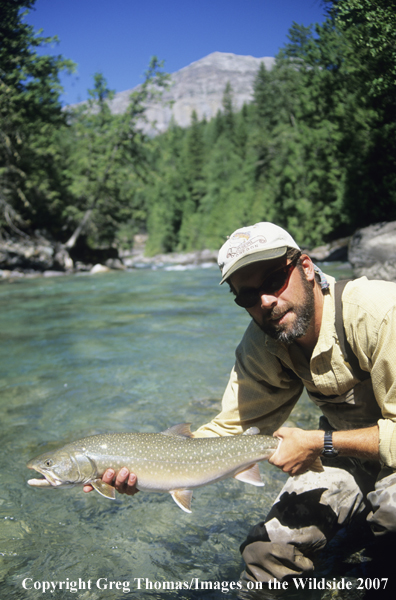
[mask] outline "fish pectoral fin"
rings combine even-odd
[[[257,463],[256,463],[234,475],[234,478],[245,483],[248,483],[257,486],[265,486],[261,478],[259,467]]]
[[[172,490],[169,492],[177,505],[183,510],[188,513],[191,513],[191,503],[193,492],[187,489],[180,489],[176,490]]]
[[[101,479],[97,479],[89,482],[96,491],[103,496],[110,499],[115,499],[115,488],[106,483]]]
[[[317,457],[317,458],[311,466],[309,470],[310,470],[317,473],[325,471],[324,470],[323,465],[320,457]]]

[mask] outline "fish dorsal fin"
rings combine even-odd
[[[234,475],[234,478],[245,483],[248,483],[257,486],[265,486],[261,478],[259,467],[257,463],[256,463]]]
[[[162,432],[164,435],[175,436],[189,437],[193,437],[193,436],[190,429],[190,423],[181,423],[173,426]]]
[[[115,488],[104,482],[100,479],[98,479],[89,482],[96,491],[103,496],[109,499],[115,499]]]
[[[260,432],[259,428],[255,427],[250,427],[250,428],[246,430],[243,434],[244,435],[256,435],[260,433]]]
[[[170,493],[173,499],[178,506],[187,513],[191,513],[191,503],[193,492],[187,489],[180,489],[176,490],[171,490]]]

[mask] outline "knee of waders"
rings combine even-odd
[[[279,581],[291,576],[298,576],[313,570],[313,565],[312,561],[303,555],[293,544],[257,541],[245,546],[242,553],[242,556],[246,564],[246,574],[251,580],[256,581],[268,582],[274,579]]]

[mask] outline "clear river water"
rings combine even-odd
[[[132,598],[216,599],[237,597],[232,589],[243,567],[238,548],[251,526],[263,518],[282,485],[286,475],[265,462],[260,467],[265,487],[259,488],[230,479],[195,490],[191,515],[180,510],[168,494],[139,493],[133,497],[117,495],[116,501],[107,500],[96,493],[84,494],[80,487],[60,490],[33,489],[25,482],[34,475],[26,467],[27,461],[36,455],[83,436],[106,432],[159,432],[178,422],[190,422],[194,429],[216,415],[234,358],[234,351],[248,323],[248,315],[235,305],[225,286],[218,286],[219,272],[215,267],[180,270],[142,270],[107,274],[24,279],[0,284],[0,437],[1,441],[0,532],[0,600],[41,598],[90,600]],[[317,409],[303,396],[287,423],[304,428],[317,427]],[[295,598],[317,598],[306,591]],[[55,591],[46,590],[46,585],[55,585]]]

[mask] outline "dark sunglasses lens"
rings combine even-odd
[[[289,275],[290,266],[289,266],[276,271],[265,280],[260,288],[247,290],[238,295],[234,300],[237,305],[244,308],[250,308],[256,305],[259,299],[262,294],[273,294],[280,290],[284,285]]]
[[[267,279],[264,284],[265,286],[265,292],[269,294],[274,293],[280,290],[284,285],[288,277],[289,273],[289,268],[284,268],[286,269],[281,269],[275,272],[269,277]]]
[[[239,306],[243,308],[249,308],[255,306],[259,299],[260,295],[258,290],[252,290],[250,291],[243,292],[234,299],[235,303]]]

